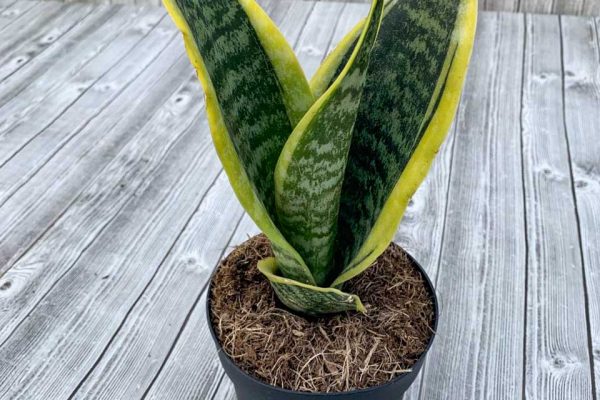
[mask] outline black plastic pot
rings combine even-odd
[[[241,370],[222,349],[215,332],[210,317],[210,294],[206,302],[206,313],[211,335],[217,347],[219,359],[226,373],[234,385],[238,400],[300,400],[323,399],[348,400],[398,400],[410,386],[418,375],[426,356],[433,342],[435,335],[432,336],[425,351],[412,367],[410,372],[405,373],[382,385],[366,389],[345,392],[331,393],[312,393],[291,391],[273,386],[260,381]],[[437,329],[439,314],[437,297],[431,281],[419,263],[409,256],[415,266],[424,277],[433,299],[435,316],[433,328],[435,333]]]

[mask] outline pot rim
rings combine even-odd
[[[258,385],[285,394],[301,394],[306,396],[321,397],[331,397],[355,394],[363,394],[373,392],[385,387],[389,386],[411,374],[413,371],[402,373],[389,381],[380,385],[374,386],[368,388],[349,391],[328,393],[326,392],[305,392],[286,389],[266,383],[249,374],[240,368],[223,349],[217,336],[211,318],[211,310],[210,306],[211,298],[211,290],[214,276],[216,273],[220,264],[220,260],[219,263],[212,273],[209,282],[207,289],[206,304],[206,315],[210,332],[213,340],[217,346],[217,352],[225,357],[220,358],[226,361],[241,373]],[[419,262],[416,261],[413,256],[400,246],[425,279],[425,281],[432,296],[434,310],[433,333],[424,351],[413,365],[423,362],[433,343],[437,333],[439,314],[438,300],[434,285],[428,275]]]

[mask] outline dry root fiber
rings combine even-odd
[[[424,279],[400,247],[393,243],[366,272],[348,282],[345,290],[360,296],[368,311],[366,315],[354,312],[308,319],[285,310],[277,300],[268,282],[256,267],[258,260],[273,255],[269,243],[263,234],[252,238],[238,247],[221,263],[211,286],[211,318],[224,351],[246,372],[270,384],[292,390],[314,392],[338,392],[365,388],[380,385],[410,369],[426,348],[432,334],[434,311],[433,303]]]

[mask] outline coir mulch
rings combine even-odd
[[[257,261],[273,255],[269,242],[263,235],[257,235],[239,246],[221,262],[211,285],[211,319],[223,349],[242,370],[267,383],[291,390],[314,392],[338,392],[373,387],[384,383],[410,369],[426,349],[432,335],[434,308],[432,299],[424,278],[399,246],[392,243],[370,268],[346,284],[344,291],[360,296],[368,313],[349,312],[317,318],[307,318],[286,310],[277,299],[268,281],[257,269]]]

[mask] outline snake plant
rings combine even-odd
[[[367,269],[388,246],[410,198],[424,178],[447,132],[455,114],[471,53],[476,23],[477,0],[373,0],[368,16],[351,31],[325,60],[309,83],[291,48],[270,18],[254,0],[164,0],[165,7],[182,33],[188,54],[204,88],[208,119],[215,147],[237,197],[247,212],[270,240],[275,257],[260,261],[258,268],[269,280],[280,300],[291,309],[312,315],[365,309],[357,296],[343,291],[345,282]]]

